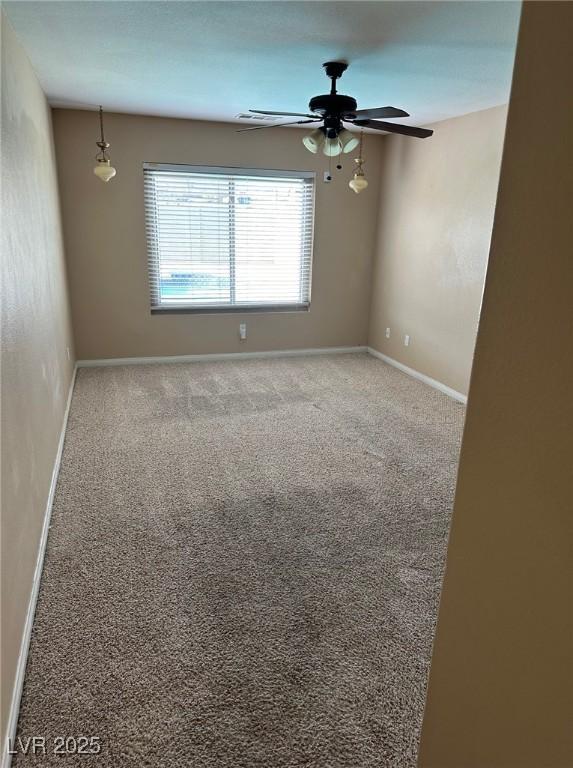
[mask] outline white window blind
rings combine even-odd
[[[145,207],[152,311],[189,310],[307,309],[310,302],[314,201],[314,173],[213,168],[148,163],[144,165]]]

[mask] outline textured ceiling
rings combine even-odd
[[[110,111],[231,121],[238,113],[253,108],[273,110],[306,111],[309,97],[329,90],[321,65],[326,60],[344,58],[351,63],[338,89],[356,98],[361,108],[392,104],[405,109],[413,115],[409,122],[421,125],[503,103],[508,99],[520,8],[520,2],[136,2],[87,0],[80,2],[5,2],[4,7],[39,76],[52,105],[92,109],[101,103]]]

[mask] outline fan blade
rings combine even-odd
[[[291,116],[306,117],[310,118],[313,117],[317,117],[317,115],[305,113],[284,112],[266,111],[257,110],[249,109],[248,111],[256,114],[282,116]]]
[[[293,121],[285,123],[277,123],[269,125],[263,125],[248,127],[250,128],[239,129],[235,132],[243,132],[270,128],[287,126],[291,125],[312,123],[317,122],[322,122],[318,117],[317,119],[313,119]]]
[[[353,113],[355,117],[361,119],[394,118],[398,118],[409,117],[409,113],[401,109],[396,108],[389,106],[377,108],[357,110]]]
[[[432,130],[409,126],[390,123],[382,121],[364,120],[361,119],[353,121],[354,124],[361,127],[366,127],[378,130],[420,138],[426,138],[432,136],[433,132]]]

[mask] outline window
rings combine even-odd
[[[145,205],[152,312],[179,311],[287,310],[308,308],[310,301],[314,201],[314,173],[250,170],[172,165],[144,164]]]

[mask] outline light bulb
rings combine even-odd
[[[353,179],[349,182],[349,186],[357,195],[362,191],[368,187],[368,182],[364,176],[364,174],[359,172],[355,172]]]
[[[323,149],[323,153],[327,156],[332,157],[339,155],[341,151],[341,144],[339,140],[338,136],[331,138],[327,138],[324,143]]]
[[[324,144],[325,140],[324,132],[319,128],[317,128],[310,133],[303,137],[302,142],[305,147],[312,153],[317,153],[318,149]]]
[[[344,128],[339,131],[338,138],[342,146],[342,150],[344,153],[348,153],[354,150],[359,144],[360,140],[349,131]]]
[[[106,183],[116,175],[116,169],[111,166],[109,159],[98,160],[96,165],[93,170],[95,175],[100,179]]]

